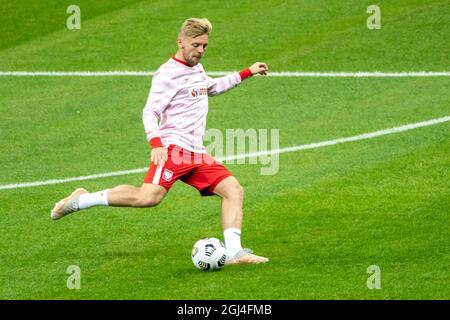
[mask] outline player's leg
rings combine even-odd
[[[227,262],[227,264],[247,264],[264,263],[268,261],[267,258],[255,255],[248,249],[243,249],[241,243],[241,231],[243,216],[243,208],[244,190],[235,177],[229,176],[218,183],[213,192],[222,198],[221,222],[224,232],[225,245],[227,249],[227,253],[230,258]]]
[[[136,208],[152,207],[158,205],[163,199],[167,192],[166,188],[162,187],[162,186],[149,183],[145,183],[140,187],[136,187],[128,185],[121,185],[107,191],[108,205],[113,206],[138,207]]]
[[[242,226],[243,214],[243,208],[244,190],[237,180],[234,176],[229,176],[218,183],[218,185],[214,188],[213,192],[218,195],[222,198],[221,211],[221,224],[224,230],[232,228],[238,229],[240,230]]]
[[[141,187],[137,187],[129,185],[121,185],[113,188],[92,193],[88,193],[85,189],[77,189],[68,197],[58,202],[52,210],[51,215],[51,219],[58,219],[70,213],[96,206],[101,206],[134,207],[140,208],[145,207],[151,207],[159,204],[173,184],[178,178],[178,167],[173,163],[169,152],[169,156],[164,166],[157,166],[152,162],[144,179],[144,183]],[[170,180],[168,174],[170,171]]]
[[[100,191],[91,194],[84,189],[76,189],[71,195],[57,203],[51,212],[51,218],[56,220],[61,218],[70,213],[96,206],[110,206],[145,207],[151,207],[159,204],[167,192],[166,188],[159,185],[155,185],[150,183],[145,183],[140,187],[136,187],[128,185],[121,185],[114,188]]]

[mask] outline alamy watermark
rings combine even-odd
[[[174,146],[168,150],[171,161],[175,164],[187,164],[214,163],[217,158],[227,164],[253,164],[262,166],[260,170],[261,175],[275,175],[279,169],[279,129],[227,129],[224,131],[217,129],[206,129],[204,136],[201,128],[194,132],[194,141],[185,141],[186,144],[200,145],[204,142],[206,153],[198,152],[193,152]]]
[[[68,289],[73,290],[77,290],[81,289],[81,270],[79,266],[75,265],[71,265],[67,267],[66,273],[70,275],[67,280],[66,284]]]
[[[381,271],[379,266],[377,265],[370,265],[367,269],[366,273],[370,275],[367,280],[367,288],[372,290],[375,289],[381,289]]]
[[[66,26],[68,30],[77,30],[81,29],[81,11],[79,6],[75,5],[71,5],[67,7],[66,12],[66,13],[71,15],[66,19]]]
[[[377,5],[370,5],[367,9],[367,14],[371,14],[367,19],[367,27],[369,30],[380,29],[381,29],[381,10],[379,6]]]
[[[209,142],[206,147],[207,153],[224,158],[224,162],[228,164],[259,164],[265,166],[260,169],[261,175],[275,175],[279,169],[279,152],[270,153],[270,151],[279,150],[279,129],[250,129],[225,129],[225,136],[223,132],[217,129],[207,129],[205,136],[205,142]]]

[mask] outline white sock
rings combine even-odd
[[[93,193],[89,193],[80,195],[79,200],[79,210],[84,209],[99,205],[108,206],[107,194],[107,190],[103,190],[98,192]]]
[[[226,247],[228,256],[232,257],[240,250],[242,250],[241,242],[240,238],[241,232],[241,230],[236,228],[229,228],[225,230],[224,229],[224,233],[225,247]]]

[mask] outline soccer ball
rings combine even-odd
[[[205,238],[197,241],[194,245],[192,251],[192,261],[195,267],[201,270],[205,271],[209,271],[221,269],[224,265],[226,260],[226,249],[222,241],[216,238]]]

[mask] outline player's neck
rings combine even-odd
[[[193,65],[189,64],[184,58],[181,52],[177,51],[177,53],[172,58],[176,61],[185,65],[189,67],[193,67]]]

